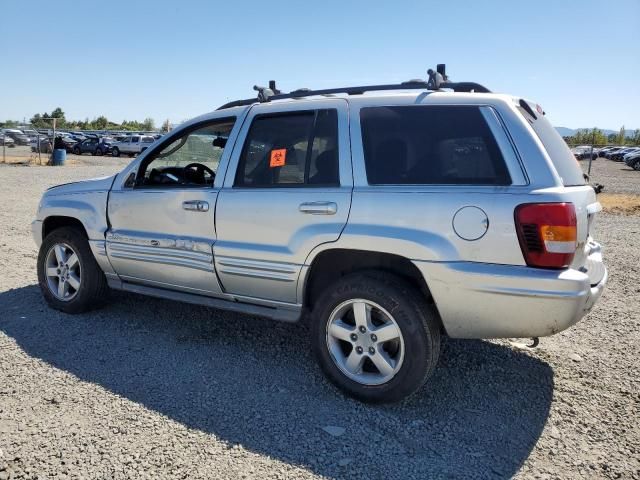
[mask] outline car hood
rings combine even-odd
[[[48,196],[70,194],[103,191],[109,191],[117,175],[112,175],[110,176],[100,177],[81,181],[68,183],[50,187],[44,194]]]

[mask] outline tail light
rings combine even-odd
[[[575,209],[573,203],[537,203],[533,204],[524,204],[517,207],[515,211],[515,217],[516,227],[521,248],[527,265],[534,267],[559,269],[566,268],[571,264],[577,248],[577,226]]]

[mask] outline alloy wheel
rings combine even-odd
[[[51,293],[58,299],[62,301],[70,301],[76,296],[80,288],[81,282],[81,269],[79,259],[77,253],[67,244],[63,243],[59,243],[52,246],[47,253],[45,264],[45,274],[47,281],[47,285]]]
[[[326,328],[326,337],[327,347],[335,364],[343,374],[352,380],[364,385],[380,385],[388,382],[397,374],[403,363],[405,349],[402,333],[397,323],[391,314],[375,302],[363,299],[350,299],[337,306],[329,317]]]

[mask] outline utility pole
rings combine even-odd
[[[593,154],[595,139],[595,126],[594,129],[592,131],[592,139],[590,155],[589,160],[588,172],[587,175],[590,176],[592,163],[593,158]]]

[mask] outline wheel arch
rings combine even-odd
[[[376,272],[390,274],[400,278],[416,288],[427,303],[437,308],[426,280],[418,268],[409,258],[396,254],[355,249],[335,248],[328,248],[315,255],[302,280],[300,296],[304,309],[310,311],[314,306],[314,302],[326,287],[347,275],[360,272]],[[443,331],[441,321],[440,326]]]
[[[61,215],[54,215],[47,217],[43,220],[42,229],[42,237],[43,239],[52,232],[57,229],[64,227],[74,227],[79,229],[83,233],[86,238],[88,238],[87,230],[82,222],[78,219],[74,217]]]

